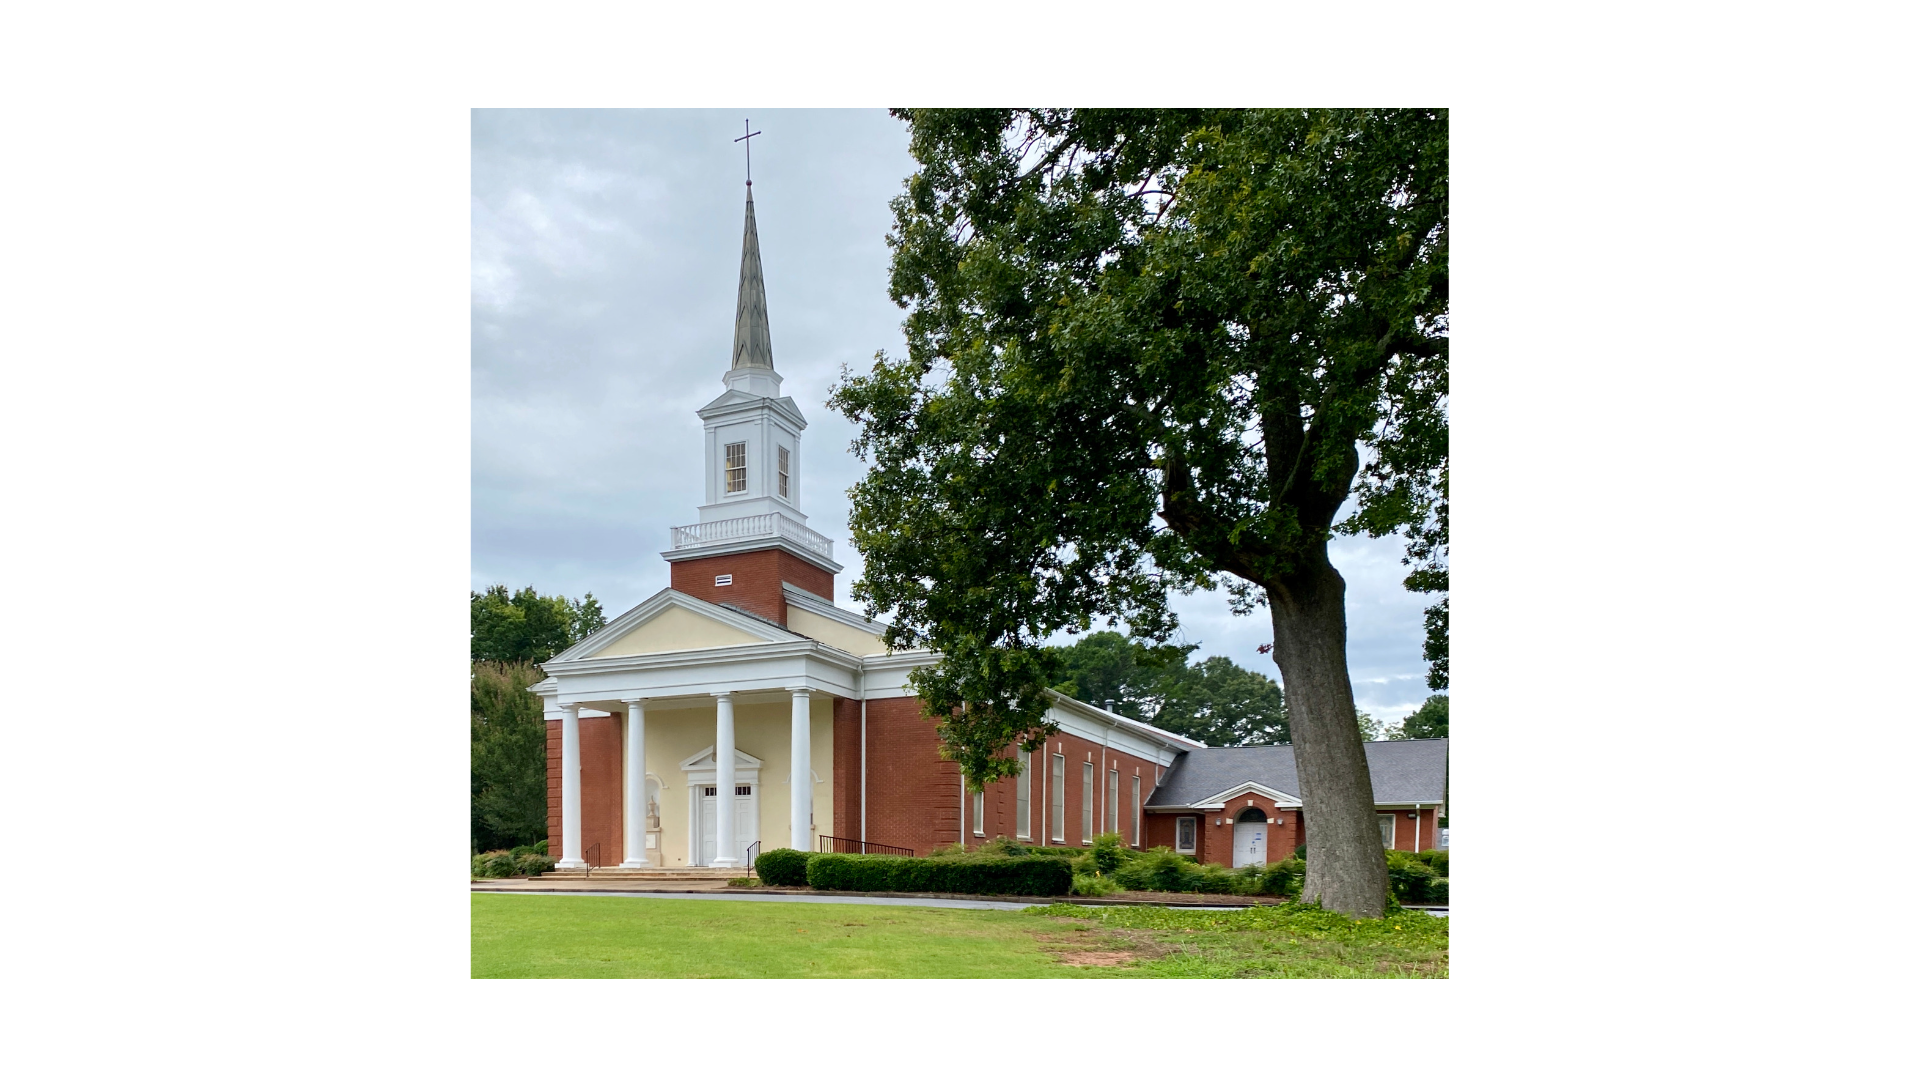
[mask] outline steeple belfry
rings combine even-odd
[[[751,188],[749,183],[746,203],[744,232],[734,341],[731,369],[760,368],[771,371],[773,366],[766,298]]]

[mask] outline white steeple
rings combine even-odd
[[[751,189],[749,181],[732,360],[722,379],[727,391],[697,411],[705,426],[705,499],[696,525],[676,527],[669,561],[698,556],[718,545],[734,551],[779,545],[835,574],[841,567],[831,559],[831,542],[806,526],[806,516],[799,508],[802,475],[801,436],[808,425],[793,399],[779,394],[782,378],[773,368],[766,298]]]

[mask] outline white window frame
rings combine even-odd
[[[1056,843],[1065,843],[1065,756],[1060,753],[1054,753],[1052,763],[1052,776],[1051,809],[1052,819],[1049,830],[1051,840]]]
[[[980,837],[985,837],[985,809],[984,790],[973,792],[972,802],[974,819],[973,826],[973,835]]]
[[[726,443],[723,452],[723,493],[727,495],[744,494],[747,490],[747,442]],[[736,471],[738,475],[738,487],[734,486]]]
[[[1092,838],[1092,831],[1094,823],[1094,794],[1095,774],[1093,761],[1089,760],[1083,763],[1082,824],[1083,835],[1080,842],[1083,845],[1090,845]]]
[[[780,498],[790,499],[790,450],[785,446],[779,446],[777,450],[778,466],[778,494]]]
[[[1137,848],[1141,846],[1142,817],[1141,796],[1141,777],[1136,773],[1132,778],[1132,846]]]
[[[1036,767],[1035,754],[1028,754],[1022,770],[1016,781],[1016,836],[1020,839],[1032,839],[1031,819],[1032,799],[1032,775]]]
[[[1397,813],[1381,813],[1376,816],[1387,824],[1382,839],[1384,849],[1393,850],[1397,831]]]
[[[1175,840],[1174,849],[1177,853],[1193,854],[1197,849],[1198,817],[1183,815],[1175,819]],[[1186,842],[1182,845],[1182,831],[1187,833]]]

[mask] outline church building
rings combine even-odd
[[[704,425],[704,498],[694,522],[670,529],[670,585],[543,665],[548,677],[531,689],[543,700],[548,729],[549,831],[560,870],[615,866],[631,870],[747,867],[759,851],[775,848],[909,854],[1010,836],[1024,843],[1079,846],[1108,831],[1141,848],[1164,844],[1209,861],[1236,865],[1286,857],[1304,838],[1290,747],[1220,750],[1063,695],[1055,695],[1048,717],[1060,730],[1027,759],[1022,775],[968,793],[955,763],[939,758],[935,728],[905,684],[909,673],[938,659],[928,650],[886,651],[882,627],[837,606],[833,541],[808,526],[804,505],[806,419],[775,368],[749,181],[733,349],[721,394],[697,411]],[[1369,744],[1370,764],[1378,747],[1409,779],[1391,794],[1415,815],[1383,838],[1391,847],[1433,846],[1436,807],[1444,792],[1444,739],[1425,743]],[[1383,818],[1399,818],[1399,802],[1382,806]],[[1417,762],[1393,747],[1423,747]]]

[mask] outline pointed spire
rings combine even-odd
[[[741,272],[738,297],[732,369],[749,368],[773,369],[769,324],[751,187],[749,182],[747,194]]]

